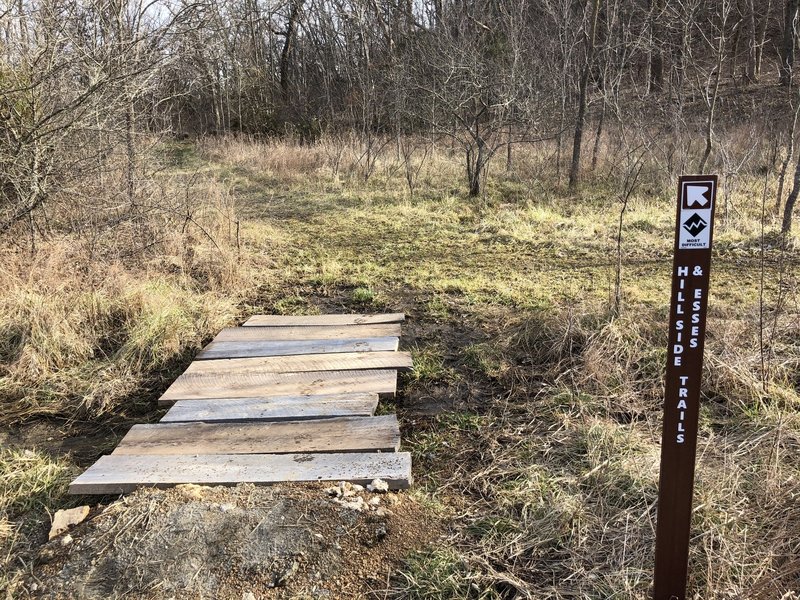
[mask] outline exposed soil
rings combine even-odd
[[[38,420],[25,423],[0,427],[0,447],[34,450],[39,450],[53,456],[61,456],[69,454],[74,462],[81,467],[88,467],[103,454],[110,452],[124,435],[133,423],[126,421],[115,424],[109,423],[92,423],[68,422],[52,420]]]
[[[216,598],[220,599],[265,598],[359,598],[384,596],[391,572],[409,552],[435,542],[441,531],[436,519],[406,494],[375,494],[356,492],[367,501],[377,497],[386,514],[374,507],[362,512],[341,505],[321,485],[258,487],[244,484],[233,488],[186,485],[168,490],[140,490],[100,510],[95,517],[68,532],[71,539],[63,535],[40,548],[34,577],[26,581],[18,596],[54,599],[169,598]]]

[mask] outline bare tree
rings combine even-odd
[[[0,80],[0,104],[4,125],[0,132],[0,233],[5,233],[43,207],[56,181],[63,187],[66,182],[103,166],[97,161],[119,142],[101,132],[123,130],[123,143],[126,148],[129,200],[132,195],[135,165],[134,128],[135,103],[156,83],[155,75],[169,57],[161,53],[161,42],[183,13],[157,14],[153,5],[142,2],[112,4],[104,10],[85,11],[78,5],[46,2],[36,7],[14,2],[4,8],[16,24],[16,35],[10,36]]]
[[[800,7],[800,0],[786,0],[784,13],[783,36],[781,47],[780,62],[780,80],[783,85],[790,86],[793,81],[793,72],[795,48],[797,41],[797,28],[798,10]]]
[[[649,0],[648,13],[648,18],[650,38],[649,57],[649,76],[648,80],[649,86],[648,91],[655,92],[663,91],[664,85],[664,44],[666,41],[664,33],[665,29],[663,22],[665,15],[665,11],[664,0]]]
[[[416,117],[424,120],[436,134],[449,136],[462,148],[470,197],[479,195],[487,165],[500,148],[529,139],[530,122],[525,123],[520,116],[527,115],[529,89],[522,77],[521,26],[524,20],[525,6],[524,2],[513,2],[507,11],[488,12],[486,20],[479,20],[468,11],[450,12],[447,30],[428,37],[415,53],[422,58],[416,65],[412,78],[415,92],[423,98],[425,105],[437,107],[431,119],[425,110]]]
[[[800,161],[798,161],[795,170],[793,181],[793,186],[784,206],[783,217],[781,227],[781,233],[785,240],[791,231],[793,220],[793,214],[798,196],[800,193]]]
[[[714,67],[705,78],[705,83],[701,84],[702,90],[702,96],[707,108],[706,113],[705,140],[705,148],[698,166],[698,172],[703,173],[705,169],[714,146],[714,123],[719,95],[726,39],[726,30],[733,7],[733,0],[722,0],[718,3],[719,19],[718,26],[710,31],[714,32],[709,35],[701,30],[701,36],[710,49],[711,54],[714,58]]]
[[[594,61],[597,26],[600,9],[600,0],[591,0],[587,10],[588,23],[586,31],[586,54],[580,78],[578,103],[573,142],[573,148],[569,180],[569,189],[575,189],[580,173],[581,151],[588,98],[588,91],[591,73]]]

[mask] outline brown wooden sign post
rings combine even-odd
[[[665,392],[656,541],[654,584],[654,600],[685,600],[688,569],[688,556],[696,451],[699,405],[713,232],[713,222],[718,178],[714,175],[680,177],[679,185],[670,313],[668,358]]]

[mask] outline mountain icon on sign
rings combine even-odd
[[[685,228],[694,238],[708,226],[706,222],[699,214],[695,213],[683,223],[684,230]]]
[[[707,183],[702,183],[700,184],[687,184],[685,190],[686,197],[685,202],[685,208],[706,208],[710,205],[711,199],[711,185]]]

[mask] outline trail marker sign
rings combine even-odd
[[[697,438],[699,405],[713,232],[713,222],[718,178],[714,175],[682,176],[679,180],[669,330],[669,341],[664,404],[654,578],[654,600],[685,600],[688,570],[688,556]]]

